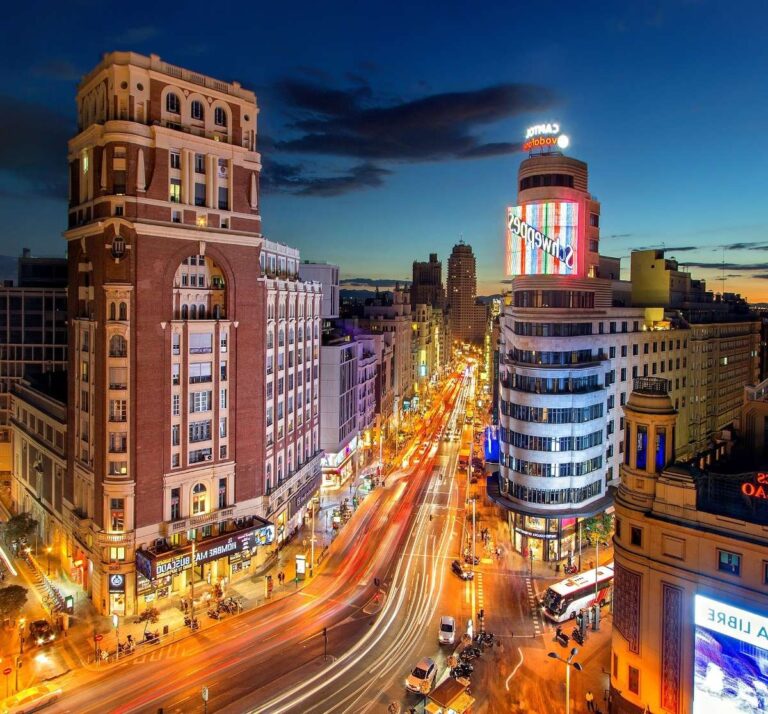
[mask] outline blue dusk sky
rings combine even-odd
[[[568,154],[590,163],[590,188],[602,203],[601,253],[626,257],[633,248],[662,246],[716,290],[740,291],[754,300],[768,300],[767,147],[768,6],[763,2],[675,0],[656,2],[517,3],[415,2],[149,3],[73,2],[16,2],[4,11],[0,137],[0,214],[3,254],[14,255],[27,245],[37,254],[63,254],[66,216],[66,138],[74,133],[76,81],[109,50],[155,53],[172,63],[255,89],[259,98],[263,228],[266,237],[300,247],[303,257],[339,263],[344,278],[409,279],[411,262],[436,251],[444,260],[461,236],[476,250],[480,293],[501,289],[505,206],[514,202],[521,140],[528,124],[557,120],[572,139]]]

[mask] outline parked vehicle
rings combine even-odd
[[[435,662],[430,658],[423,658],[415,666],[405,681],[405,686],[409,691],[426,694],[431,690],[436,676],[437,668]]]
[[[438,640],[440,645],[447,644],[452,645],[455,641],[456,626],[454,617],[448,616],[442,616],[440,620]]]
[[[542,600],[544,614],[551,620],[555,622],[561,622],[575,617],[578,612],[591,606],[596,603],[602,606],[610,602],[610,594],[614,575],[613,562],[598,568],[570,577],[549,587],[545,593]]]

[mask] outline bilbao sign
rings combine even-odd
[[[753,481],[742,483],[741,490],[744,495],[754,498],[768,500],[768,473],[757,473]]]
[[[532,203],[507,208],[507,243],[506,248],[507,264],[506,274],[510,276],[546,274],[572,275],[577,274],[579,268],[578,261],[579,203],[566,201],[549,201]]]
[[[529,127],[526,131],[525,140],[522,147],[524,151],[531,151],[537,149],[547,150],[548,149],[563,149],[567,148],[570,142],[568,136],[562,134],[558,123],[547,123],[545,124],[539,124]]]

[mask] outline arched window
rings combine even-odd
[[[127,305],[124,301],[119,304],[119,320],[123,321],[127,321]]]
[[[298,341],[302,341],[303,339],[303,327],[300,325],[298,328]]]
[[[197,308],[194,304],[190,306],[189,313],[189,320],[193,320],[197,319]]]
[[[267,349],[272,349],[274,345],[274,336],[272,330],[267,331]]]
[[[110,344],[109,353],[110,357],[127,357],[127,343],[125,339],[122,335],[113,335],[110,340]]]
[[[207,512],[207,490],[205,484],[198,483],[192,488],[191,509],[192,515],[203,514]]]
[[[222,319],[222,309],[220,305],[215,305],[213,311],[213,317],[217,320]]]
[[[186,305],[182,305],[181,308],[181,319],[183,320],[187,320],[188,318],[188,306]]]
[[[198,307],[198,319],[202,319],[201,320],[206,318],[206,308],[204,304],[200,304]]]
[[[271,464],[267,464],[266,471],[266,492],[268,495],[271,491],[272,469]]]
[[[277,466],[277,481],[278,485],[282,483],[283,478],[282,461],[282,457],[280,456],[278,457]]]
[[[295,336],[293,327],[289,327],[289,344],[292,345],[294,344]]]
[[[197,100],[193,100],[191,104],[191,115],[192,119],[199,120],[204,120],[204,110],[202,102]]]
[[[278,339],[278,346],[280,347],[284,346],[285,342],[285,336],[284,331],[282,328],[279,330]]]
[[[116,320],[116,305],[114,302],[110,302],[109,309],[109,319],[112,321]]]
[[[318,337],[318,325],[319,324],[315,323],[314,328],[314,338],[317,339]]]
[[[223,127],[227,127],[227,118],[226,111],[221,107],[216,107],[214,113],[214,121],[217,126]]]
[[[180,103],[179,98],[177,94],[170,92],[172,93],[167,94],[166,101],[166,109],[169,113],[180,114]]]

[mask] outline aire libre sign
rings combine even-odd
[[[721,634],[762,649],[768,649],[768,619],[760,614],[747,611],[702,595],[696,594],[694,600],[694,617],[695,625]]]

